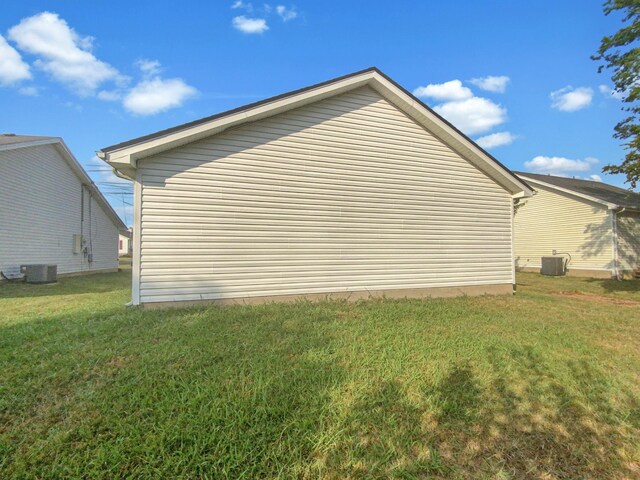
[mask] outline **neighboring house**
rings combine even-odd
[[[640,267],[640,194],[600,182],[521,172],[515,172],[536,190],[536,194],[532,197],[522,201],[515,216],[515,244],[516,265],[521,270],[540,271],[542,256],[552,256],[554,251],[570,259],[567,273],[573,275],[607,277],[629,274]]]
[[[134,181],[134,211],[133,304],[213,300],[222,302],[282,300],[333,297],[354,299],[372,296],[434,296],[513,292],[512,200],[532,194],[528,185],[411,94],[376,69],[366,70],[103,149],[97,155]]]
[[[20,276],[20,264],[56,264],[58,274],[71,274],[118,270],[117,242],[119,230],[126,227],[88,176],[64,143],[61,138],[5,134],[0,136],[0,269],[7,277]]]
[[[118,245],[118,256],[124,256],[131,255],[133,246],[132,243],[132,233],[130,229],[120,230],[119,234]]]

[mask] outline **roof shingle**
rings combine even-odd
[[[0,145],[8,145],[24,143],[41,140],[51,140],[57,137],[42,136],[26,135],[21,135],[9,133],[5,133],[0,135]]]
[[[633,209],[640,209],[640,194],[618,187],[601,182],[596,181],[554,176],[550,175],[521,172],[514,171],[515,174],[562,188],[593,197],[605,202],[615,204],[621,207]]]

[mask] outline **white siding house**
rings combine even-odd
[[[122,230],[119,232],[118,249],[118,255],[121,256],[131,255],[133,247],[132,240],[132,235],[130,230]]]
[[[341,297],[450,295],[512,292],[514,270],[512,244],[512,199],[530,195],[528,186],[430,109],[376,69],[370,69],[102,150],[97,154],[135,181],[134,216],[133,304],[150,304],[211,300],[220,302],[282,300],[331,296]]]
[[[536,194],[532,197],[522,201],[515,216],[515,251],[517,268],[527,271],[540,271],[542,256],[552,256],[554,251],[570,260],[567,266],[567,273],[571,275],[605,277],[631,274],[640,267],[640,196],[626,190],[599,182],[552,176],[517,172],[519,176],[536,189]]]
[[[126,228],[60,138],[54,137],[40,137],[0,134],[0,270],[8,277],[19,276],[20,265],[38,263],[57,264],[58,274],[86,273],[118,270],[117,240],[119,228]]]

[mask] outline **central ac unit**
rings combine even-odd
[[[24,275],[26,282],[35,284],[44,283],[53,283],[57,281],[57,265],[53,264],[30,264],[28,265],[21,265],[20,270]]]
[[[565,275],[565,265],[564,258],[559,256],[546,256],[541,258],[541,274],[551,276],[561,276]]]

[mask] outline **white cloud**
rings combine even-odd
[[[187,84],[181,79],[177,78],[169,79],[163,79],[158,77],[144,79],[140,82],[124,96],[123,104],[126,110],[133,114],[142,116],[153,115],[174,108],[181,106],[186,100],[196,95],[198,90]]]
[[[284,22],[286,22],[290,20],[295,19],[298,15],[294,8],[287,8],[283,5],[277,5],[276,8],[276,13],[281,17]]]
[[[44,12],[24,19],[20,23],[9,30],[9,38],[15,42],[19,49],[37,56],[35,65],[51,74],[54,79],[62,83],[81,96],[95,95],[97,89],[106,82],[112,82],[111,88],[99,90],[96,97],[105,101],[121,101],[126,110],[137,115],[151,115],[177,107],[196,94],[197,90],[179,78],[163,79],[160,75],[162,69],[159,61],[150,59],[140,59],[135,63],[142,75],[141,80],[132,88],[127,85],[130,79],[120,74],[114,67],[98,59],[91,53],[93,38],[80,36],[62,19],[56,13]],[[16,67],[9,68],[14,77],[30,78],[28,67],[21,59],[19,54],[0,35],[0,83],[3,79],[3,60],[8,59],[14,63],[16,59],[23,64],[22,71]],[[36,96],[39,92],[35,86],[26,86],[19,89],[19,94]],[[64,105],[79,110],[83,106],[67,101]]]
[[[505,122],[507,118],[507,113],[505,109],[499,105],[494,103],[487,99],[479,97],[473,97],[465,100],[448,102],[434,107],[435,111],[444,117],[459,129],[470,135],[486,132],[496,126]]]
[[[244,16],[237,16],[233,18],[232,23],[233,27],[242,32],[248,34],[261,34],[269,29],[265,19],[257,18],[248,18]]]
[[[30,96],[34,97],[39,95],[39,93],[40,93],[38,88],[34,86],[25,86],[27,87],[22,87],[18,89],[18,91],[21,95]]]
[[[492,128],[506,122],[506,109],[488,99],[474,96],[473,92],[467,87],[463,86],[460,80],[456,79],[439,84],[431,84],[414,89],[413,94],[419,97],[428,97],[445,102],[435,106],[434,110],[452,123],[458,128],[468,134],[475,134],[487,132]]]
[[[0,34],[0,85],[5,86],[9,86],[24,80],[30,79],[31,75],[29,65],[23,61],[18,51],[8,44],[4,37]]]
[[[72,109],[79,112],[83,111],[84,107],[80,104],[72,101],[67,101],[62,104],[65,108]]]
[[[560,111],[571,112],[582,109],[590,105],[593,97],[593,89],[586,87],[580,87],[575,89],[571,86],[566,86],[567,87],[551,92],[550,97],[552,101],[551,107]]]
[[[617,91],[610,87],[606,85],[602,84],[603,85],[599,85],[598,90],[599,88],[600,93],[606,97],[613,98],[619,100],[623,100],[624,96],[623,92],[621,92]]]
[[[136,62],[136,64],[143,74],[148,75],[157,75],[161,70],[161,65],[159,61],[155,60],[145,59],[141,59]]]
[[[511,144],[516,138],[516,136],[509,132],[497,132],[477,139],[476,142],[479,146],[485,149],[489,149],[494,148],[500,146]]]
[[[564,176],[571,172],[588,172],[599,160],[592,157],[588,157],[583,160],[575,159],[570,159],[563,157],[536,156],[531,160],[524,163],[525,167],[535,173],[549,174],[554,175]]]
[[[426,86],[420,86],[413,91],[413,94],[418,97],[429,97],[437,100],[444,101],[465,100],[473,97],[472,91],[468,88],[463,86],[460,80],[455,79],[450,81],[439,84],[430,84]]]
[[[598,175],[597,174],[593,174],[588,177],[588,178],[593,181],[602,182],[602,178]]]
[[[142,74],[142,79],[131,89],[116,88],[112,90],[101,90],[96,97],[105,101],[121,101],[125,109],[131,113],[142,116],[153,115],[180,106],[188,99],[197,94],[197,90],[179,78],[167,79],[161,78],[159,74],[162,70],[160,62],[156,60],[143,59],[135,62]]]
[[[99,92],[98,91],[97,97],[98,99],[106,101],[116,101],[121,99],[122,97],[122,92],[118,90],[114,90],[106,91],[108,90],[104,90]]]
[[[488,77],[476,78],[470,80],[471,83],[484,90],[492,92],[500,93],[504,93],[506,89],[507,85],[510,81],[510,78],[507,76],[486,76]]]
[[[250,3],[245,3],[241,0],[237,0],[231,5],[231,9],[243,9],[249,12],[253,11],[253,5]]]
[[[124,82],[125,78],[121,76],[117,70],[107,63],[99,60],[91,53],[93,38],[80,36],[62,19],[55,13],[43,12],[24,19],[20,23],[9,30],[9,38],[15,42],[19,49],[37,56],[36,66],[52,75],[56,80],[64,84],[82,96],[91,95],[103,82],[110,81]]]
[[[298,12],[295,7],[289,7],[279,4],[274,7],[272,4],[264,3],[255,8],[252,3],[246,3],[241,0],[237,0],[231,4],[231,9],[244,11],[245,15],[239,15],[232,18],[232,26],[239,31],[246,34],[261,34],[270,29],[268,24],[267,19],[276,15],[284,22],[291,21],[299,16]]]

